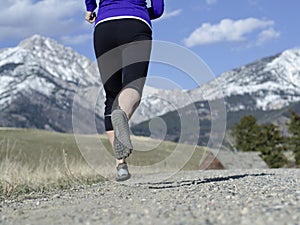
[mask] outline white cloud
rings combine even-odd
[[[223,19],[219,24],[215,24],[205,23],[203,24],[193,32],[192,32],[188,38],[184,39],[184,42],[187,47],[192,47],[198,45],[203,45],[221,42],[238,42],[247,40],[247,36],[255,32],[260,31],[260,34],[257,41],[265,41],[270,40],[277,37],[279,33],[273,29],[274,21],[268,20],[262,20],[254,18],[248,18],[240,20]]]
[[[174,2],[175,1],[169,0],[165,0],[164,12],[162,16],[163,17],[161,17],[157,19],[152,21],[153,23],[157,22],[171,18],[181,15],[183,11],[182,9],[175,9],[173,8],[172,10],[172,6]],[[150,0],[146,0],[148,1]]]
[[[46,0],[42,1],[32,0],[5,0],[1,2],[0,9],[0,40],[8,38],[20,39],[35,34],[39,34],[49,36],[61,35],[74,32],[84,28],[83,23],[84,21],[85,7],[83,2],[76,0]],[[79,14],[82,14],[81,20],[75,18],[80,18]]]
[[[162,20],[167,19],[173,17],[175,17],[181,14],[182,13],[182,9],[176,9],[178,10],[174,10],[170,12],[165,12],[161,18],[158,20]]]
[[[217,3],[217,0],[206,0],[206,3],[210,5]]]
[[[261,32],[258,36],[257,44],[260,45],[261,45],[271,40],[278,38],[280,35],[280,33],[275,30],[273,29],[275,28],[269,28],[269,29],[261,31]]]

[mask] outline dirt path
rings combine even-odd
[[[20,201],[5,201],[0,203],[0,224],[11,225],[21,224],[23,225],[82,224],[86,225],[99,224],[215,224],[292,224],[300,224],[300,170],[294,169],[287,170],[281,169],[279,170],[228,170],[181,172],[172,177],[168,181],[147,183],[148,182],[139,182],[141,177],[145,180],[160,176],[159,174],[151,175],[136,175],[129,181],[121,184],[111,181],[91,186],[79,187],[75,189],[46,194],[33,199],[27,199]]]

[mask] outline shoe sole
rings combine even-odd
[[[131,175],[129,173],[128,175],[119,177],[118,176],[115,180],[119,182],[121,181],[125,181],[129,179],[130,179]]]
[[[111,118],[114,130],[115,137],[114,144],[114,148],[116,155],[117,159],[127,158],[132,152],[133,147],[132,146],[130,138],[130,133],[128,121],[127,117],[124,111],[117,109],[112,112]]]
[[[130,178],[131,175],[130,174],[128,170],[128,167],[126,163],[125,162],[120,164],[117,167],[117,174],[116,181],[124,181]]]

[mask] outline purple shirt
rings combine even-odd
[[[164,8],[164,0],[151,0],[151,7],[147,8],[146,0],[100,0],[99,7],[95,24],[97,24],[102,21],[110,19],[114,19],[126,17],[130,17],[140,19],[145,22],[151,27],[151,20],[158,18],[163,14]],[[87,11],[92,12],[97,8],[96,0],[85,0],[86,8]]]

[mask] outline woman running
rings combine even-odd
[[[151,51],[152,31],[151,20],[159,18],[163,14],[164,6],[163,0],[151,0],[151,6],[147,8],[147,4],[146,0],[100,0],[97,15],[94,12],[97,7],[96,0],[85,0],[86,8],[86,20],[90,23],[95,23],[94,38],[94,48],[103,85],[106,96],[104,118],[105,116],[105,127],[107,136],[115,152],[117,166],[117,172],[116,181],[123,181],[130,178],[130,174],[125,160],[131,153],[133,148],[130,138],[130,133],[128,121],[136,109],[140,102],[145,81],[147,75]]]

